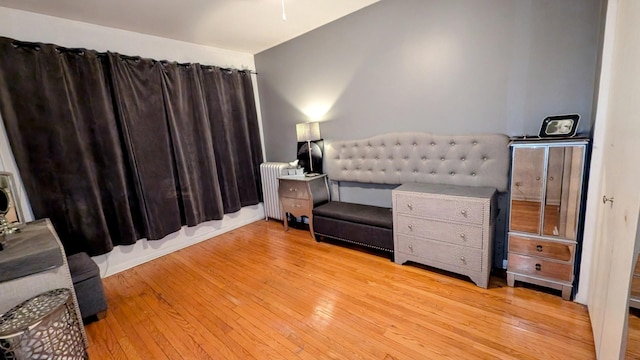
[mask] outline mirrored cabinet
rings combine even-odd
[[[510,186],[510,204],[508,246],[507,280],[508,286],[514,286],[516,281],[520,281],[561,290],[563,299],[570,300],[574,284],[579,237],[585,167],[588,141],[584,139],[578,140],[547,140],[515,141],[511,142],[512,160]]]

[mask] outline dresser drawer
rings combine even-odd
[[[575,245],[558,242],[542,240],[540,239],[523,237],[521,236],[509,235],[509,241],[508,250],[510,253],[514,253],[564,261],[572,261],[575,250]]]
[[[310,200],[299,199],[283,198],[282,197],[281,202],[284,212],[290,213],[295,216],[299,216],[303,211],[305,216],[307,213],[310,208]]]
[[[409,194],[398,193],[396,197],[396,206],[395,210],[400,214],[406,214],[421,217],[476,224],[483,224],[484,216],[484,204],[477,202],[454,198],[445,199],[439,198],[434,198]]]
[[[298,199],[308,199],[309,196],[306,183],[301,181],[297,181],[283,180],[281,179],[279,183],[279,193],[280,197]]]
[[[397,225],[395,230],[401,234],[426,238],[445,242],[463,246],[468,246],[480,249],[483,247],[483,229],[479,226],[451,223],[411,217],[404,215],[398,215],[397,220]]]
[[[480,250],[433,241],[397,234],[397,247],[395,251],[420,257],[430,261],[435,261],[446,264],[475,271],[481,271],[482,267],[482,253]]]
[[[508,271],[524,275],[537,276],[569,282],[573,280],[573,263],[562,263],[546,260],[539,258],[521,255],[509,252],[508,257]]]

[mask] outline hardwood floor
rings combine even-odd
[[[335,245],[315,242],[306,231],[292,229],[284,234],[282,223],[260,221],[104,279],[109,305],[107,317],[86,326],[91,359],[461,359],[595,359],[593,339],[586,307],[576,303],[564,301],[558,296],[523,287],[511,288],[506,286],[504,277],[493,276],[489,289],[479,288],[469,281],[415,266],[397,265],[385,258]]]

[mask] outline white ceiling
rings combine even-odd
[[[282,0],[0,0],[0,6],[22,10],[131,31],[199,44],[254,54],[279,44],[367,6],[380,0],[284,0],[286,22],[282,18]]]

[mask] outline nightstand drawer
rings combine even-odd
[[[508,248],[510,253],[514,253],[539,257],[564,261],[573,261],[573,257],[575,250],[575,245],[532,238],[510,235]]]
[[[280,179],[279,189],[279,193],[280,197],[286,198],[301,199],[309,199],[309,195],[307,189],[307,185],[305,182],[299,181],[284,180]]]
[[[563,263],[551,261],[535,257],[521,255],[509,252],[508,257],[508,271],[520,274],[553,279],[561,281],[565,281],[569,282],[573,280],[573,263]]]
[[[421,257],[430,261],[436,261],[441,263],[475,271],[481,271],[482,267],[482,252],[479,250],[435,241],[431,241],[402,235],[397,235],[398,248],[394,250],[398,252]]]
[[[482,227],[477,226],[453,223],[443,222],[412,217],[404,215],[399,215],[397,219],[398,223],[395,231],[397,231],[401,234],[426,238],[464,246],[468,246],[481,249],[483,245],[483,231]]]
[[[476,224],[481,225],[484,219],[484,206],[481,202],[467,201],[460,199],[454,199],[432,198],[406,194],[398,193],[396,199],[396,209],[399,214],[406,214],[414,216]]]
[[[287,212],[297,216],[299,215],[301,211],[307,212],[310,208],[310,204],[309,200],[300,199],[282,198],[281,201],[284,212]]]

